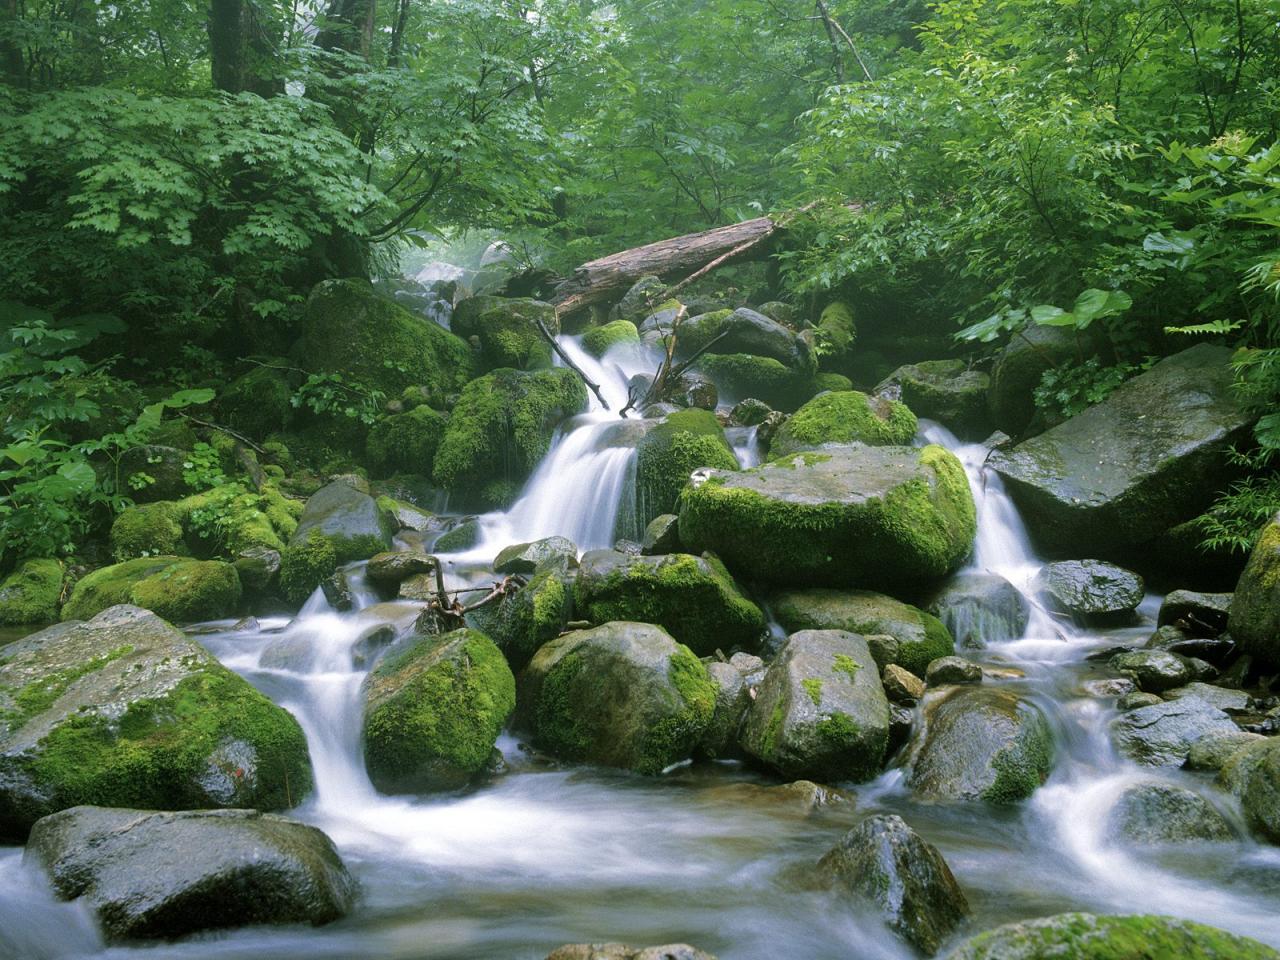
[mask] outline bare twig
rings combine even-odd
[[[224,433],[260,453],[267,453],[263,448],[247,437],[227,427],[197,418],[179,411],[179,416],[192,423]]]

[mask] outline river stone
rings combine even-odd
[[[578,551],[576,545],[569,539],[558,535],[531,542],[511,545],[500,551],[494,561],[493,570],[499,574],[530,574],[549,564],[562,564],[570,569],[578,564]]]
[[[1135,784],[1124,790],[1108,814],[1107,827],[1109,835],[1142,845],[1155,845],[1206,842],[1226,842],[1235,839],[1235,833],[1227,820],[1211,802],[1193,791],[1171,784],[1154,781]]]
[[[964,470],[953,454],[932,444],[921,449],[892,446],[831,448],[817,454],[801,454],[743,472],[707,470],[680,496],[680,541],[693,550],[712,550],[733,569],[750,578],[777,584],[848,586],[889,589],[940,578],[959,566],[970,552],[976,527],[974,504]]]
[[[325,537],[333,544],[339,563],[365,559],[389,548],[391,544],[390,518],[384,515],[373,498],[342,481],[334,481],[323,487],[308,499],[302,516],[290,541],[291,547],[306,544],[314,530]]]
[[[1117,710],[1124,712],[1163,703],[1163,698],[1156,694],[1138,691],[1132,691],[1121,696],[1117,702]]]
[[[740,401],[731,409],[728,423],[732,426],[748,427],[760,425],[774,412],[770,406],[762,401],[752,398],[748,398]]]
[[[1233,597],[1233,593],[1206,593],[1187,590],[1175,590],[1165,596],[1160,606],[1157,621],[1158,626],[1181,622],[1188,623],[1191,629],[1207,630],[1216,634],[1227,629]]]
[[[1084,913],[1066,913],[1048,917],[1005,925],[983,933],[965,942],[946,956],[945,960],[1097,960],[1266,960],[1280,960],[1280,953],[1256,941],[1200,924],[1171,917],[1138,915],[1120,916],[1096,916]]]
[[[769,445],[769,460],[776,460],[807,451],[821,451],[832,445],[864,444],[877,445],[910,445],[917,432],[918,424],[915,415],[903,404],[881,397],[875,397],[853,390],[823,392],[803,405],[779,428]]]
[[[656,775],[672,764],[689,757],[713,720],[718,689],[697,657],[658,626],[643,623],[613,622],[591,629],[566,633],[542,646],[521,676],[520,701],[525,723],[533,727],[535,744],[563,760],[623,768]]]
[[[1270,666],[1280,666],[1280,515],[1276,515],[1262,530],[1237,584],[1230,609],[1229,630],[1241,651]]]
[[[416,575],[433,573],[435,569],[435,560],[427,554],[415,551],[390,551],[377,554],[370,558],[366,567],[366,575],[370,581],[380,586],[394,589],[402,582]]]
[[[109,940],[180,937],[197,931],[254,924],[329,923],[349,912],[356,886],[329,838],[316,828],[288,818],[242,809],[164,812],[79,805],[41,819],[33,827],[23,859],[38,863],[47,871],[58,895],[66,899],[79,899],[93,911]]]
[[[1144,582],[1140,576],[1120,567],[1097,560],[1074,560],[1046,564],[1037,575],[1033,583],[1048,608],[1085,620],[1129,614],[1142,602],[1144,595]]]
[[[1111,668],[1133,680],[1141,690],[1151,693],[1159,693],[1188,683],[1193,676],[1193,671],[1186,658],[1160,650],[1136,650],[1115,655],[1108,663]]]
[[[949,685],[981,683],[983,674],[979,665],[962,657],[954,656],[936,658],[928,665],[925,676],[926,686],[931,687]]]
[[[1031,423],[1036,411],[1034,393],[1045,371],[1061,363],[1078,360],[1079,344],[1075,330],[1032,324],[1012,336],[1009,342],[999,353],[992,369],[988,400],[988,405],[992,420],[999,430],[1014,436],[1020,436]]]
[[[741,744],[750,755],[787,776],[822,781],[867,780],[879,773],[888,743],[889,711],[878,670],[863,637],[843,630],[803,630],[790,636],[767,671],[747,718]]]
[[[699,753],[714,759],[733,758],[741,754],[738,742],[741,725],[753,701],[753,692],[743,672],[730,663],[715,661],[707,664],[707,672],[717,688],[715,707],[712,719],[699,745]]]
[[[917,798],[928,801],[945,802],[984,800],[994,803],[1013,803],[1029,796],[1049,776],[1054,749],[1051,727],[1038,707],[1006,690],[980,686],[958,686],[925,696],[922,729],[918,732],[908,758],[907,783]]]
[[[780,591],[770,598],[770,608],[782,627],[789,632],[808,629],[843,630],[864,635],[881,670],[892,662],[918,676],[923,676],[930,661],[954,653],[954,645],[950,635],[940,621],[916,608],[887,596],[866,591],[842,591],[822,589]]]
[[[0,838],[21,841],[37,818],[86,802],[165,809],[243,806],[269,810],[292,806],[305,798],[313,782],[306,740],[295,718],[217,662],[204,648],[147,610],[120,604],[87,621],[64,622],[6,646],[0,664]]]
[[[797,337],[795,333],[780,323],[756,311],[744,307],[733,310],[722,310],[691,317],[681,324],[677,341],[681,354],[686,356],[710,344],[708,352],[716,354],[746,354],[774,359],[790,368],[800,370],[813,363],[810,351]]]
[[[185,478],[186,464],[191,462],[192,453],[169,446],[149,444],[129,448],[121,453],[118,466],[119,476],[125,480],[136,475],[148,477],[150,481],[134,489],[131,483],[129,490],[130,496],[139,504],[177,500],[190,495],[192,491]]]
[[[672,944],[643,948],[638,948],[620,943],[603,943],[599,944],[573,944],[561,946],[548,955],[546,960],[716,960],[716,957],[686,944]]]
[[[676,554],[660,556],[630,556],[611,550],[595,550],[584,554],[573,591],[577,615],[593,623],[621,620],[658,624],[700,656],[712,654],[718,648],[755,647],[765,629],[765,619],[759,608],[742,596],[728,571],[715,558]]]
[[[934,596],[927,608],[928,612],[939,619],[952,635],[957,646],[979,650],[989,644],[1021,638],[1025,631],[1030,617],[1030,604],[1026,597],[1004,577],[987,573],[960,573]]]
[[[1205,736],[1236,732],[1238,728],[1225,713],[1197,698],[1192,697],[1177,701],[1163,702],[1130,710],[1112,722],[1111,736],[1119,751],[1138,763],[1153,766],[1180,766],[1185,760],[1192,745]]]
[[[718,420],[712,412],[698,409],[673,411],[647,431],[636,444],[635,477],[635,508],[638,525],[646,525],[655,517],[675,511],[678,498],[695,470],[710,467],[736,471],[738,462]]]
[[[1225,712],[1243,713],[1249,709],[1252,699],[1246,692],[1199,682],[1192,683],[1162,692],[1166,700],[1176,700],[1188,697],[1195,697]]]
[[[413,793],[456,789],[470,783],[487,765],[497,739],[515,707],[515,681],[508,664],[492,640],[478,631],[465,628],[443,635],[416,635],[407,648],[384,659],[368,676],[364,685],[363,741],[366,768],[375,787],[386,793]]]
[[[1264,735],[1238,730],[1237,731],[1206,736],[1194,743],[1189,751],[1184,765],[1186,769],[1200,771],[1218,772],[1224,768],[1232,756],[1243,748],[1266,739]]]
[[[281,567],[282,559],[282,552],[263,546],[249,546],[239,551],[236,556],[233,565],[245,594],[261,596],[272,589],[275,584]]]
[[[905,403],[919,417],[938,421],[963,439],[978,440],[990,433],[991,419],[986,405],[991,378],[984,372],[969,369],[964,360],[932,360],[899,367],[874,388],[874,394]]]
[[[630,320],[637,322],[649,314],[658,297],[670,286],[656,276],[646,276],[641,278],[627,291],[613,308],[611,312],[612,317]]]
[[[678,552],[680,548],[678,526],[678,516],[674,514],[662,514],[653,519],[645,528],[641,543],[641,552],[645,555],[660,555]]]
[[[1232,754],[1220,771],[1219,779],[1239,798],[1246,821],[1252,829],[1273,843],[1280,844],[1280,738],[1270,737],[1246,745]]]
[[[926,689],[925,682],[911,672],[896,664],[890,663],[882,669],[882,682],[886,695],[891,702],[906,705],[912,705],[917,702],[924,696]]]
[[[926,955],[933,955],[970,912],[967,900],[940,852],[921,837],[897,815],[877,815],[868,818],[845,835],[836,846],[819,861],[818,870],[827,882],[856,899],[874,905],[892,929]]]
[[[1106,399],[1040,436],[1025,441],[1011,451],[996,451],[988,462],[1000,474],[1039,546],[1053,556],[1116,556],[1135,552],[1177,524],[1201,514],[1233,475],[1228,456],[1232,447],[1247,440],[1253,416],[1245,412],[1231,387],[1234,379],[1229,348],[1200,344],[1159,362],[1150,370],[1116,388]]]
[[[552,348],[538,326],[539,321],[551,336],[560,334],[560,324],[556,310],[551,304],[529,298],[509,298],[493,296],[473,296],[459,302],[452,316],[450,325],[453,334],[479,343],[481,368],[486,371],[498,368],[526,370],[546,368],[552,366]]]
[[[468,620],[497,643],[514,671],[522,669],[542,645],[558,636],[571,619],[573,608],[572,579],[568,572],[555,566],[549,566],[535,573],[526,585],[503,596],[496,606],[490,605],[480,608],[469,615]]]

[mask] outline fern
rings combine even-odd
[[[1234,331],[1244,326],[1245,321],[1241,320],[1228,321],[1223,319],[1209,322],[1189,325],[1175,326],[1165,326],[1163,331],[1167,334],[1200,335],[1223,335]]]

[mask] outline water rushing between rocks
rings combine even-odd
[[[968,933],[1013,920],[1073,910],[1168,914],[1200,920],[1280,947],[1280,849],[1243,839],[1140,851],[1113,838],[1108,817],[1125,788],[1157,779],[1204,793],[1233,821],[1230,799],[1180,770],[1141,768],[1117,755],[1108,736],[1114,701],[1089,694],[1083,683],[1111,674],[1085,659],[1090,651],[1146,638],[1154,623],[1155,597],[1141,605],[1146,624],[1110,632],[1081,632],[1039,607],[1027,587],[1039,569],[1018,515],[994,473],[982,470],[987,448],[960,444],[942,428],[926,425],[921,439],[949,446],[964,461],[978,506],[978,538],[969,572],[998,572],[1029,596],[1032,611],[1024,635],[957,652],[1004,674],[987,682],[1016,690],[1046,712],[1058,753],[1050,780],[1019,806],[929,805],[913,800],[897,767],[848,793],[856,802],[819,805],[736,762],[683,765],[654,780],[595,768],[563,769],[532,754],[509,735],[498,741],[506,766],[486,784],[464,794],[413,799],[382,796],[370,784],[360,752],[360,688],[379,625],[407,630],[418,612],[412,603],[381,604],[354,579],[354,612],[335,613],[318,593],[293,622],[265,619],[255,631],[210,624],[198,637],[220,660],[295,714],[305,730],[315,771],[316,792],[294,815],[328,832],[361,885],[360,904],[348,918],[321,929],[251,928],[152,947],[104,947],[82,909],[55,901],[44,880],[22,863],[20,849],[0,849],[0,955],[26,958],[151,957],[198,958],[540,958],[560,943],[611,940],[642,944],[686,941],[728,960],[776,958],[903,958],[915,955],[873,916],[860,916],[810,884],[816,862],[850,826],[871,812],[897,812],[944,855],[974,909]],[[602,383],[613,413],[595,409],[567,426],[511,511],[483,516],[478,546],[452,557],[454,584],[470,581],[508,543],[559,533],[586,549],[612,545],[621,504],[635,470],[634,423],[618,421],[629,375],[651,367],[638,355],[621,363],[596,361],[568,337],[561,340],[588,375]],[[754,429],[742,429],[729,438],[745,467],[757,462]]]

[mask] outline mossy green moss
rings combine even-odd
[[[840,363],[848,357],[856,339],[856,325],[852,310],[847,304],[838,301],[830,304],[823,310],[815,327],[815,337],[820,355],[830,362]]]
[[[57,619],[64,575],[63,566],[57,559],[38,558],[25,561],[0,584],[0,625],[17,625],[46,623]]]
[[[642,528],[659,515],[673,512],[678,497],[693,471],[704,466],[737,471],[737,461],[713,412],[699,409],[689,409],[672,413],[643,437],[637,448],[636,484],[636,504],[637,522]]]
[[[366,443],[369,467],[376,476],[388,476],[398,473],[430,475],[436,452],[443,437],[447,421],[444,415],[425,405],[420,405],[407,412],[385,417],[371,427]]]
[[[779,410],[793,410],[812,396],[815,391],[811,375],[792,370],[776,359],[748,354],[706,354],[697,360],[696,367],[712,379],[720,389],[722,396],[740,399],[751,398],[760,400]]]
[[[281,551],[296,529],[303,507],[301,502],[286,498],[273,483],[267,483],[257,492],[237,483],[228,483],[176,502],[175,508],[187,540],[202,555],[218,555],[234,557],[248,548],[259,547]]]
[[[403,653],[385,660],[370,674],[364,728],[365,762],[374,785],[385,792],[454,789],[465,785],[487,766],[497,738],[515,706],[515,682],[509,666],[494,642],[482,633],[465,628],[440,637],[421,637]]]
[[[318,531],[313,531],[305,542],[289,546],[282,551],[279,578],[279,583],[285,599],[295,604],[301,604],[327,579],[335,572],[338,562],[336,551],[331,541]]]
[[[133,603],[132,595],[135,585],[140,581],[184,561],[179,556],[144,557],[105,567],[90,573],[77,582],[61,613],[61,620],[86,620],[109,607],[119,604]]]
[[[484,624],[507,658],[513,670],[520,670],[541,646],[560,634],[569,620],[572,609],[572,595],[563,574],[553,567],[536,572],[526,585],[513,595],[503,599],[493,617]]]
[[[591,748],[592,734],[588,718],[575,705],[575,689],[578,679],[586,669],[586,660],[579,653],[569,653],[554,665],[543,680],[535,706],[534,719],[539,740],[548,751],[561,758],[570,761],[580,761],[586,758]]]
[[[284,360],[272,360],[269,366],[258,366],[230,383],[218,396],[217,405],[220,419],[228,426],[254,439],[261,440],[287,429],[293,410],[291,403],[292,392],[288,379],[288,362]]]
[[[480,346],[483,369],[508,368],[528,370],[549,368],[552,362],[552,348],[536,325],[539,320],[553,336],[559,333],[559,324],[554,308],[551,304],[527,298],[505,298],[493,296],[479,296],[462,301],[455,311],[451,326],[456,335],[466,338],[475,337]]]
[[[815,678],[808,678],[801,681],[802,686],[811,699],[815,706],[820,706],[821,702],[822,680]]]
[[[593,328],[585,332],[582,338],[583,349],[592,356],[601,357],[616,345],[624,343],[639,343],[639,334],[635,324],[628,320],[616,320],[599,327]]]
[[[497,480],[505,484],[508,491],[525,480],[547,452],[555,429],[561,421],[587,408],[587,393],[582,381],[568,368],[529,373],[502,368],[468,383],[453,411],[432,467],[435,484],[459,494],[486,501],[480,506],[499,506],[491,486],[487,495],[481,492]]]
[[[53,705],[74,681],[96,671],[116,659],[133,651],[132,646],[123,645],[100,656],[92,658],[67,669],[46,674],[12,693],[13,709],[0,713],[0,719],[10,730],[17,730],[31,717],[46,710]]]
[[[677,650],[669,659],[668,676],[683,702],[683,708],[652,725],[646,733],[635,768],[638,773],[657,775],[671,765],[685,758],[694,744],[710,724],[714,713],[717,689],[704,664],[685,646],[677,644]]]
[[[227,562],[187,560],[169,566],[138,581],[131,591],[131,603],[150,610],[159,616],[174,623],[187,623],[228,617],[235,613],[241,597],[241,584],[234,566]]]
[[[479,541],[481,531],[479,523],[473,519],[459,524],[439,537],[433,545],[433,551],[440,553],[451,553],[465,551],[476,545]]]
[[[127,508],[117,516],[111,527],[110,538],[113,556],[121,561],[144,556],[171,555],[183,552],[182,510],[173,502],[160,501]]]
[[[845,444],[857,442],[872,445],[909,445],[913,439],[918,426],[916,417],[906,406],[895,401],[872,397],[857,391],[826,392],[807,402],[783,424],[771,442],[770,455],[774,459],[813,449],[829,443]]]
[[[816,391],[852,391],[854,386],[850,378],[842,374],[831,372],[820,372],[814,376],[813,384]]]

